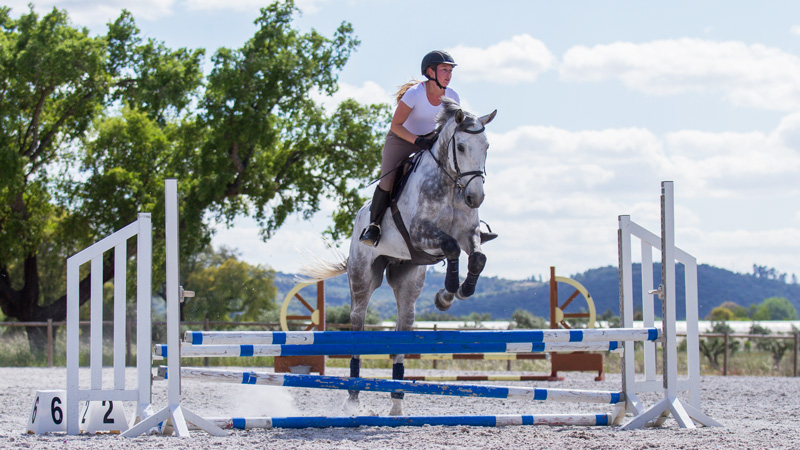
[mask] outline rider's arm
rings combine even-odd
[[[407,130],[403,125],[408,118],[412,110],[412,108],[407,105],[402,101],[399,101],[391,122],[390,130],[403,139],[413,144],[418,136]]]

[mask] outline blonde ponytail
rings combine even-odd
[[[396,103],[399,103],[404,94],[411,88],[422,82],[418,80],[413,79],[400,86],[395,96]]]

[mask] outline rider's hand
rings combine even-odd
[[[430,137],[430,138],[422,136],[416,137],[415,144],[419,149],[424,150],[430,150],[436,141],[438,136],[434,136]]]

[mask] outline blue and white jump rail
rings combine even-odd
[[[254,345],[250,344],[230,345],[212,345],[180,346],[180,357],[233,357],[280,356],[339,355],[344,354],[359,355],[384,354],[477,353],[529,353],[567,351],[615,351],[622,348],[619,341],[609,342],[513,343],[477,343],[425,344],[331,344],[309,345]],[[154,348],[155,356],[167,357],[169,353],[169,346],[157,343]]]
[[[222,429],[236,429],[240,430],[284,428],[352,428],[365,426],[374,427],[410,427],[433,426],[461,426],[492,427],[544,425],[559,426],[607,426],[612,424],[612,417],[608,414],[544,414],[538,415],[441,416],[374,416],[328,417],[324,416],[310,417],[257,417],[211,418],[205,419]],[[199,429],[194,426],[189,429]]]
[[[313,345],[336,344],[360,344],[367,342],[379,344],[410,343],[414,344],[487,343],[521,343],[525,342],[538,343],[591,342],[626,341],[656,341],[661,337],[660,328],[641,328],[591,329],[576,330],[570,329],[523,330],[462,331],[450,330],[428,331],[313,331],[278,332],[242,331],[186,331],[183,343],[194,345]]]
[[[669,415],[683,428],[721,425],[701,412],[696,259],[675,246],[673,182],[662,182],[660,237],[631,221],[629,216],[619,216],[618,245],[620,280],[620,329],[465,332],[440,331],[400,333],[396,332],[276,333],[189,333],[185,345],[180,346],[179,305],[186,294],[179,284],[177,180],[166,180],[165,189],[167,345],[155,349],[168,359],[167,406],[153,413],[151,385],[152,372],[150,299],[152,262],[150,214],[142,214],[138,221],[68,260],[67,313],[67,433],[78,434],[79,402],[91,400],[133,401],[137,403],[136,423],[121,436],[133,437],[160,429],[160,424],[170,419],[176,436],[188,436],[190,427],[221,436],[229,429],[385,426],[461,425],[466,426],[551,425],[620,425],[623,430],[662,425]],[[219,356],[255,354],[281,355],[313,348],[313,355],[328,347],[335,354],[368,354],[369,347],[360,344],[367,341],[378,354],[466,353],[598,350],[612,350],[621,344],[623,355],[621,392],[584,391],[514,387],[436,384],[407,381],[242,372],[212,374],[224,382],[341,389],[376,390],[425,394],[518,398],[548,401],[574,401],[609,404],[615,408],[612,414],[575,414],[471,416],[423,416],[202,418],[181,404],[181,378],[211,370],[180,368],[182,356],[205,356],[211,347]],[[127,239],[137,235],[137,383],[133,390],[126,385],[124,376],[124,326],[114,326],[113,352],[114,370],[113,388],[102,376],[103,324],[101,277],[92,278],[90,321],[91,389],[79,389],[79,308],[78,269],[90,260],[93,273],[102,271],[103,252],[115,249],[114,323],[123,325],[126,312],[125,272]],[[687,332],[686,343],[686,374],[678,372],[676,329],[676,263],[684,264]],[[632,237],[641,240],[641,292],[644,328],[634,329]],[[653,285],[653,249],[661,253],[662,286]],[[636,341],[643,347],[644,373],[636,373]],[[654,303],[662,302],[662,326],[656,329]],[[662,398],[648,406],[639,398],[645,392]],[[657,372],[656,355],[663,352],[664,364],[661,372]],[[402,335],[409,340],[395,344]],[[634,417],[623,425],[627,414]]]
[[[549,388],[511,387],[480,385],[435,383],[400,380],[388,380],[373,378],[358,378],[316,375],[289,374],[248,371],[236,371],[200,368],[182,368],[180,374],[182,378],[190,378],[238,384],[279,386],[288,387],[408,393],[413,394],[492,398],[503,399],[518,399],[534,401],[571,402],[609,404],[617,404],[624,400],[622,392]],[[162,366],[157,373],[167,379],[169,374],[167,368]]]

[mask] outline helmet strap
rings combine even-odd
[[[437,86],[442,90],[446,90],[446,88],[440,84],[439,80],[438,79],[438,65],[436,66],[432,66],[430,67],[434,67],[434,78],[430,78],[426,73],[426,75],[428,79],[434,81]]]

